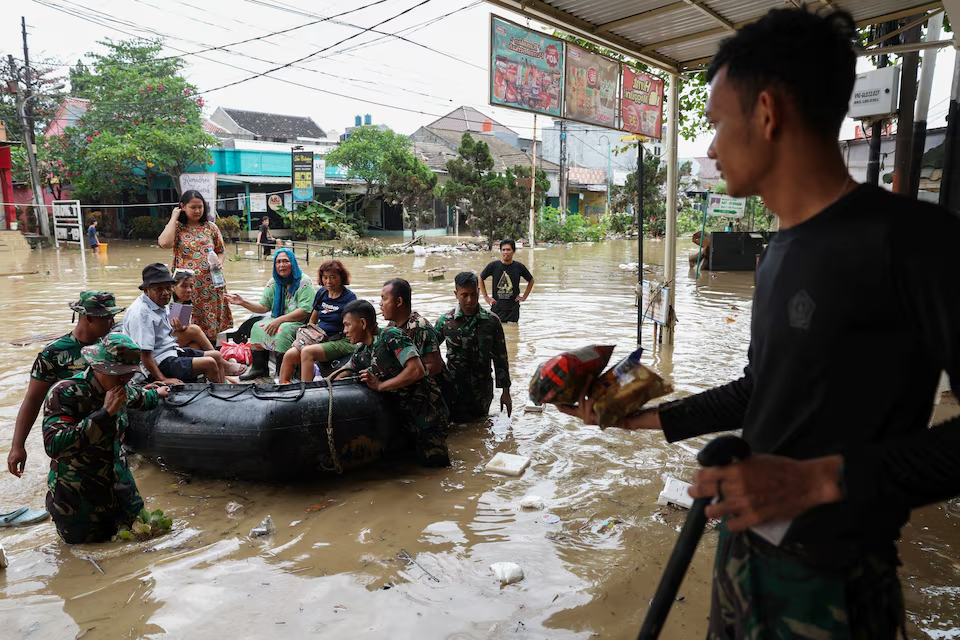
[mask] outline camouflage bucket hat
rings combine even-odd
[[[111,333],[96,344],[84,347],[81,351],[85,361],[97,372],[109,375],[123,375],[140,371],[141,351],[138,345],[127,335],[116,333]]]
[[[112,293],[104,291],[83,291],[80,295],[80,300],[68,305],[74,312],[84,315],[97,316],[103,317],[115,315],[121,313],[126,308],[117,306],[115,297]]]

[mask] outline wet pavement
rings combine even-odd
[[[182,477],[143,461],[134,473],[149,509],[162,509],[174,518],[174,533],[148,542],[68,546],[60,542],[51,523],[0,532],[11,566],[0,574],[0,638],[200,638],[212,633],[248,638],[634,638],[686,513],[656,504],[663,472],[689,480],[702,439],[670,445],[658,433],[631,433],[587,427],[549,407],[542,413],[523,413],[527,384],[538,363],[562,350],[593,343],[617,344],[614,359],[630,353],[636,342],[635,274],[617,266],[636,261],[636,242],[612,242],[518,250],[518,255],[538,281],[517,325],[506,325],[515,415],[497,414],[457,430],[448,441],[455,463],[449,470],[423,469],[406,462],[386,461],[369,470],[298,485],[276,485]],[[42,508],[48,464],[37,425],[29,437],[27,469],[22,481],[6,473],[5,463],[17,411],[39,343],[22,347],[8,344],[18,337],[69,332],[72,322],[66,305],[81,289],[108,289],[125,305],[139,295],[140,268],[151,261],[169,262],[170,253],[148,244],[111,242],[107,257],[88,256],[85,269],[77,251],[38,250],[27,254],[0,254],[0,273],[39,270],[39,274],[2,279],[0,354],[0,513],[21,505]],[[738,376],[746,361],[753,273],[701,273],[699,288],[685,266],[689,243],[681,243],[678,257],[676,346],[654,346],[649,323],[644,328],[645,361],[671,379],[678,394],[694,393]],[[960,638],[960,505],[957,500],[916,512],[901,545],[910,637]],[[413,283],[415,309],[432,319],[453,306],[453,275],[462,270],[481,270],[493,253],[345,259],[358,296],[377,301],[383,280],[399,274]],[[663,638],[703,638],[706,628],[715,533],[706,534],[666,626]],[[270,275],[269,264],[246,260],[225,264],[228,290],[256,298]],[[482,466],[500,451],[532,456],[533,463],[520,479],[487,475]],[[495,562],[517,562],[525,572],[524,581],[501,588],[488,567]],[[274,535],[250,540],[247,534],[268,513],[278,527]],[[648,241],[644,249],[648,264],[663,263],[663,242]],[[541,511],[521,510],[519,501],[530,493],[544,497],[547,506]],[[447,267],[446,280],[432,281],[424,270]],[[228,517],[225,507],[231,501],[244,505],[241,513]],[[301,268],[313,277],[320,258]],[[558,515],[559,522],[547,525],[542,515]]]

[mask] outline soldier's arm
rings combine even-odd
[[[150,410],[158,406],[159,402],[159,395],[155,389],[145,389],[127,384],[126,388],[128,400],[127,407],[134,410]]]
[[[491,314],[492,324],[493,343],[491,351],[491,355],[494,367],[496,386],[505,390],[511,386],[508,364],[508,358],[505,338],[501,322],[495,315]]]
[[[48,455],[53,458],[76,453],[84,447],[114,438],[116,434],[116,418],[110,414],[102,407],[83,418],[79,417],[79,399],[78,394],[83,392],[74,384],[62,383],[53,389],[48,396],[45,405],[42,431],[45,449]]]

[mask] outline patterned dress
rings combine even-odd
[[[196,287],[192,302],[193,306],[193,322],[198,325],[209,338],[214,339],[219,332],[232,328],[233,320],[231,309],[225,299],[226,287],[214,288],[207,257],[208,248],[213,247],[215,253],[223,253],[225,249],[220,229],[213,223],[208,221],[197,227],[191,228],[177,222],[173,268],[183,268],[195,271]]]

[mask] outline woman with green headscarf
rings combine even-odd
[[[315,294],[311,279],[300,271],[296,258],[290,249],[282,248],[276,250],[274,257],[273,276],[264,290],[259,303],[247,301],[237,294],[229,294],[228,301],[232,304],[237,304],[254,313],[270,313],[271,317],[253,325],[249,341],[251,348],[252,365],[247,372],[240,376],[241,381],[268,376],[269,351],[274,351],[281,355],[292,345],[298,329],[310,315]]]

